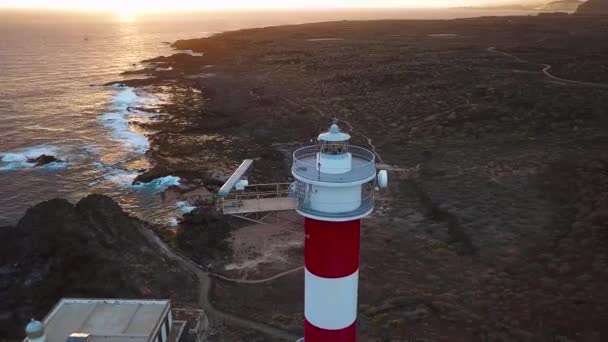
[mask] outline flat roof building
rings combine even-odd
[[[41,341],[38,335],[43,335],[43,342],[65,342],[69,341],[99,342],[178,342],[185,327],[185,321],[173,321],[170,300],[141,300],[119,299],[78,299],[64,298],[59,301],[42,322],[44,331],[36,331],[41,328],[39,324],[31,323],[26,330],[28,337],[23,342]]]

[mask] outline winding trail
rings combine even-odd
[[[202,266],[170,249],[154,232],[142,226],[141,232],[149,241],[159,247],[159,251],[167,257],[179,263],[197,276],[200,286],[200,290],[198,302],[207,315],[212,317],[246,329],[251,329],[275,338],[290,341],[295,341],[301,337],[265,324],[257,322],[230,314],[216,309],[209,300],[209,294],[213,280],[209,277],[209,273],[203,270]],[[286,274],[281,274],[267,279],[263,279],[260,283],[273,280]],[[289,272],[295,272],[294,269]]]
[[[229,282],[241,284],[259,284],[264,283],[281,278],[282,277],[295,273],[304,269],[304,265],[296,268],[285,271],[268,278],[262,279],[257,279],[251,280],[253,279],[240,278],[236,279],[227,277],[223,275],[215,273],[210,273],[209,275],[216,278]]]
[[[497,53],[513,58],[519,62],[539,65],[543,67],[542,71],[544,75],[551,79],[561,82],[570,84],[574,85],[587,86],[599,88],[608,89],[608,84],[588,82],[584,82],[580,81],[566,79],[556,76],[550,73],[552,66],[548,64],[540,64],[528,61],[517,56],[503,51],[498,50],[494,47],[489,47],[486,51]]]

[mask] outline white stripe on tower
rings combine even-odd
[[[330,330],[339,330],[350,326],[355,322],[357,315],[357,301],[358,271],[346,277],[338,278],[325,278],[316,276],[306,269],[305,272],[305,316],[309,323],[317,327]]]

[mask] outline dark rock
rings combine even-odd
[[[218,214],[215,210],[211,209],[198,208],[189,213],[184,215],[184,218],[180,225],[181,231],[177,238],[177,243],[181,251],[200,264],[207,264],[207,260],[215,258],[230,248],[225,241],[230,237],[230,226],[225,217]]]
[[[62,198],[43,202],[29,209],[16,226],[0,229],[0,316],[11,313],[6,319],[0,319],[0,336],[21,338],[23,325],[32,317],[43,317],[61,297],[142,297],[169,298],[191,300],[195,298],[193,292],[185,291],[176,292],[182,282],[196,288],[196,280],[184,269],[166,260],[156,251],[157,247],[148,241],[142,232],[148,228],[145,223],[124,213],[117,203],[107,197],[99,195],[90,195],[74,205]]]
[[[145,69],[130,70],[122,72],[121,75],[148,75],[154,72],[154,69],[148,68],[143,68]]]
[[[173,171],[165,167],[154,167],[146,171],[142,174],[136,177],[133,182],[134,185],[138,184],[142,184],[149,183],[159,178],[171,175]]]
[[[58,162],[62,162],[62,161],[53,156],[44,154],[34,158],[28,158],[27,161],[29,163],[33,163],[35,167],[43,166],[51,163]]]
[[[145,63],[161,63],[178,64],[182,64],[192,62],[199,62],[202,58],[199,56],[194,56],[188,53],[179,53],[166,57],[167,56],[162,56],[142,61]]]
[[[120,81],[114,81],[108,82],[103,84],[103,86],[108,86],[131,87],[143,87],[155,84],[158,82],[156,78],[152,77],[149,78],[135,79],[124,80]]]

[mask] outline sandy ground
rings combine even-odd
[[[252,279],[269,277],[276,273],[278,273],[299,267],[303,264],[303,220],[295,211],[279,212],[278,218],[276,213],[264,219],[265,224],[254,224],[243,227],[233,232],[231,241],[233,253],[233,262],[225,266],[223,273],[233,278]]]
[[[256,182],[289,181],[289,159],[281,146],[310,142],[335,117],[349,124],[354,144],[377,151],[391,168],[391,189],[377,202],[375,214],[362,224],[359,326],[363,341],[599,341],[605,333],[607,316],[608,212],[607,98],[605,88],[586,83],[608,83],[605,62],[608,49],[606,21],[583,18],[510,17],[439,21],[393,21],[325,23],[230,32],[200,40],[178,42],[174,46],[206,53],[204,58],[170,57],[158,61],[174,68],[144,83],[171,85],[174,96],[172,104],[163,109],[174,118],[157,127],[163,132],[153,136],[151,158],[162,166],[167,155],[177,162],[166,163],[172,175],[194,173],[207,185],[218,165],[236,166],[244,158],[256,158]],[[256,284],[217,280],[210,295],[220,309],[298,333],[303,325],[303,275],[294,273],[266,283]],[[249,225],[233,233],[234,262],[224,273],[234,279],[263,279],[302,263],[301,220],[291,227]],[[231,141],[216,142],[195,138],[210,134],[235,137]],[[215,77],[191,79],[183,76],[214,71]],[[558,81],[544,73],[548,64],[552,75],[572,82]]]

